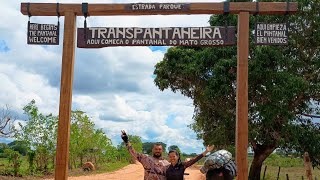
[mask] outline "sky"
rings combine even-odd
[[[187,126],[193,123],[192,117],[194,108],[192,100],[178,93],[174,93],[169,90],[161,91],[154,85],[154,66],[161,61],[168,47],[161,47],[133,46],[131,47],[110,47],[98,49],[82,49],[76,48],[74,71],[72,110],[81,110],[87,113],[95,124],[97,128],[101,128],[112,141],[115,146],[121,142],[120,131],[125,129],[128,134],[141,136],[143,142],[165,142],[167,146],[176,145],[185,153],[198,153],[203,151],[203,141],[196,138],[196,134]],[[0,107],[9,105],[18,118],[17,122],[26,120],[22,108],[33,99],[41,112],[45,114],[52,113],[58,116],[59,108],[61,68],[63,41],[63,28],[64,18],[60,17],[60,46],[27,45],[27,27],[28,17],[20,13],[20,2],[45,2],[45,0],[6,1],[2,0],[0,8],[1,15],[0,32]],[[88,27],[199,27],[208,26],[209,15],[175,15],[165,16],[158,15],[154,16],[129,16],[91,17],[87,18]],[[88,0],[87,3],[123,3],[156,2],[147,0]],[[32,23],[57,24],[58,17],[38,17],[30,18]],[[163,0],[160,2],[218,2],[214,0]],[[47,0],[46,2],[56,3],[82,3],[82,0]],[[83,27],[84,17],[77,17],[77,27]],[[1,138],[0,142],[9,142],[13,139],[5,139]]]

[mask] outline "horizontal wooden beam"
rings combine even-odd
[[[103,16],[126,15],[175,15],[182,14],[180,15],[197,14],[224,14],[224,2],[220,3],[182,3],[188,6],[188,9],[182,10],[145,10],[147,9],[131,10],[127,8],[133,4],[88,4],[88,12],[89,16]],[[259,14],[265,15],[276,14],[285,14],[287,11],[290,15],[298,11],[298,4],[295,2],[290,2],[287,9],[287,2],[259,2]],[[21,3],[21,13],[24,15],[28,15],[28,5],[30,15],[35,16],[57,16],[57,3]],[[256,2],[230,2],[229,9],[230,7],[229,14],[238,14],[241,12],[248,12],[252,14],[256,13]],[[61,16],[65,16],[65,12],[74,12],[78,16],[83,16],[82,9],[82,4],[65,4],[61,3],[59,6],[59,12]],[[172,4],[183,4],[181,3],[169,3]]]

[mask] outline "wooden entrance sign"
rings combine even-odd
[[[249,15],[257,13],[257,2],[235,2],[225,3],[221,3],[143,3],[121,4],[89,4],[87,8],[87,13],[91,16],[142,15],[165,15],[184,14],[188,15],[193,14],[225,14],[225,5],[228,4],[228,14],[238,14],[238,41],[237,85],[237,105],[236,144],[236,158],[238,170],[237,180],[248,180],[248,163],[247,159],[248,137],[248,61],[249,39]],[[82,4],[67,4],[45,3],[21,3],[21,13],[25,15],[40,16],[57,16],[57,9],[59,9],[59,15],[65,16],[62,67],[61,80],[60,99],[59,116],[55,178],[57,180],[66,180],[68,176],[68,159],[70,128],[70,123],[72,96],[73,73],[74,59],[76,24],[76,16],[83,16],[87,14],[82,11]],[[289,2],[259,2],[259,15],[290,14],[297,12],[298,3]],[[81,44],[82,47],[88,46]]]
[[[235,45],[235,27],[174,27],[154,28],[122,27],[91,27],[86,29],[82,28],[78,28],[77,39],[77,47],[82,48],[97,48],[115,46],[220,46]]]

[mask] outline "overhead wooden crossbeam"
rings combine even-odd
[[[129,10],[126,8],[132,4],[88,4],[88,14],[91,16],[101,16],[124,15],[164,15],[187,14],[224,14],[224,2],[221,3],[185,3],[191,7],[187,10],[182,11],[178,10],[169,10],[165,11],[161,10]],[[287,2],[259,2],[259,14],[267,15],[270,14],[291,14],[297,12],[298,7],[298,3],[294,2],[290,2],[287,9]],[[21,13],[28,16],[28,4],[29,4],[29,13],[33,16],[57,16],[57,5],[56,3],[21,3]],[[253,2],[230,2],[230,14],[238,14],[241,12],[248,12],[251,14],[256,14],[256,7],[257,3]],[[60,15],[64,16],[66,12],[74,12],[78,16],[83,16],[82,9],[82,4],[65,4],[61,3],[59,6],[59,11]],[[181,4],[181,3],[175,3],[177,4]],[[171,4],[176,4],[174,3],[170,3]]]

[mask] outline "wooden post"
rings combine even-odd
[[[277,180],[279,180],[280,173],[281,167],[279,165],[277,176]]]
[[[66,180],[68,177],[68,169],[69,149],[70,127],[71,114],[72,98],[72,92],[74,69],[75,47],[76,16],[74,12],[65,12],[64,33],[63,47],[62,64],[61,78],[60,97],[59,115],[58,130],[57,142],[56,161],[55,176],[55,180]]]
[[[248,139],[248,64],[249,42],[249,12],[240,12],[238,16],[238,31],[237,54],[237,90],[236,113],[236,159],[237,163],[238,173],[237,180],[248,180],[248,163],[247,159]]]
[[[267,168],[267,166],[265,166],[263,176],[263,180],[265,179],[266,172]]]
[[[304,155],[304,165],[306,173],[307,180],[312,180],[312,175],[311,164],[310,160],[311,162],[308,152],[305,152]]]

